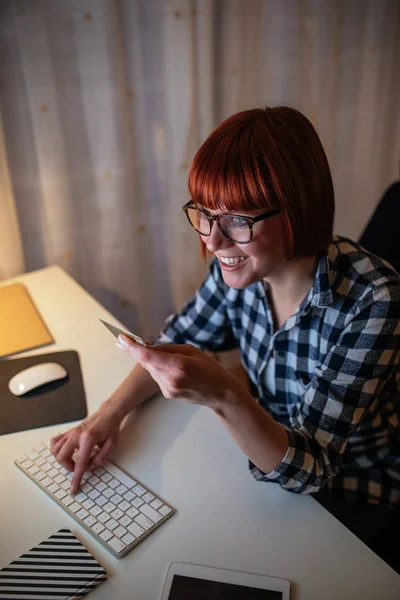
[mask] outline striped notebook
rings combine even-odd
[[[107,573],[99,563],[72,533],[69,529],[60,529],[59,531],[11,563],[6,567],[0,570],[0,599],[15,600],[22,599],[31,600],[48,599],[66,600],[82,598],[107,578]]]

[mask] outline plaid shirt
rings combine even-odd
[[[249,378],[253,394],[268,413],[286,428],[290,445],[281,463],[271,473],[264,473],[250,462],[251,473],[257,480],[278,483],[285,489],[297,493],[314,493],[326,485],[331,488],[333,496],[351,502],[368,502],[393,507],[400,504],[400,454],[399,443],[400,407],[399,387],[400,313],[400,279],[387,263],[365,251],[359,245],[341,237],[335,237],[327,252],[320,257],[313,286],[297,310],[279,330],[275,331],[267,294],[262,281],[253,284],[242,290],[231,288],[224,283],[218,260],[212,262],[208,276],[192,300],[187,303],[180,313],[169,317],[157,343],[191,344],[208,351],[222,351],[238,347]],[[271,356],[275,359],[275,395],[270,395],[266,382],[266,367]]]

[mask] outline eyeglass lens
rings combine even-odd
[[[249,223],[244,219],[239,216],[231,215],[222,215],[219,220],[219,225],[221,230],[230,240],[242,243],[250,241],[251,235]],[[194,208],[189,208],[187,212],[190,221],[193,227],[200,233],[208,236],[211,232],[211,223],[205,214]]]

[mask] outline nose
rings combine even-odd
[[[202,236],[202,239],[210,253],[214,253],[223,248],[228,248],[234,246],[235,244],[226,238],[222,233],[216,223],[214,223],[209,236]]]

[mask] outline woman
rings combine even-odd
[[[194,158],[189,177],[190,202],[183,207],[192,226],[199,233],[204,255],[206,250],[215,255],[207,277],[193,299],[179,313],[168,320],[154,348],[142,348],[123,336],[118,346],[139,361],[129,376],[97,412],[72,430],[53,439],[51,452],[66,469],[75,471],[72,486],[75,493],[95,445],[100,448],[90,463],[97,468],[115,447],[122,418],[155,393],[200,404],[213,411],[249,459],[251,473],[257,480],[277,483],[287,490],[301,494],[319,493],[327,502],[366,505],[382,524],[400,502],[399,413],[396,376],[398,372],[400,340],[400,282],[391,267],[348,239],[333,237],[334,195],[328,161],[316,132],[304,115],[289,107],[278,107],[244,111],[225,120],[207,139]],[[250,381],[252,394],[204,350],[218,351],[238,347]],[[79,453],[75,466],[71,455],[79,447]]]

